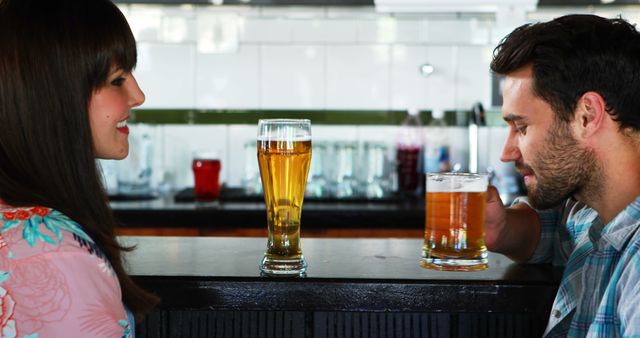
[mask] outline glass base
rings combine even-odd
[[[479,257],[470,258],[450,257],[452,258],[435,257],[431,256],[427,253],[423,252],[421,262],[420,260],[420,265],[425,268],[444,271],[480,271],[488,268],[488,261],[486,252],[482,253]]]
[[[136,182],[132,182],[118,181],[118,189],[117,187],[118,194],[127,195],[147,195],[152,193],[151,182],[149,181]]]
[[[263,274],[270,276],[302,276],[305,274],[307,267],[307,263],[303,255],[299,258],[291,259],[280,259],[270,258],[265,256],[260,263],[259,267]]]

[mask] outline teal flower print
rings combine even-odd
[[[130,338],[131,336],[131,331],[130,326],[128,321],[124,320],[119,320],[118,322],[120,326],[124,329],[122,338]]]
[[[81,238],[89,242],[93,243],[93,241],[84,231],[79,224],[60,212],[56,210],[51,210],[49,214],[44,218],[43,222],[48,229],[56,235],[59,241],[63,240],[60,230],[64,230],[71,233],[76,235]]]
[[[2,219],[3,223],[2,227],[0,227],[0,232],[3,232],[10,229],[18,226],[21,222],[22,221],[16,218],[17,214],[16,212],[4,212],[0,214],[0,219]]]
[[[3,222],[0,232],[16,227],[21,224],[23,225],[23,237],[31,247],[35,246],[36,242],[40,240],[53,245],[59,244],[62,240],[62,230],[75,234],[79,237],[88,241],[93,242],[77,223],[58,211],[41,207],[35,207],[33,208],[23,208],[0,213],[0,218]],[[41,231],[41,224],[55,235],[55,239]]]
[[[5,271],[0,270],[0,284],[1,284],[9,278],[11,272]]]

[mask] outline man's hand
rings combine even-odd
[[[505,230],[506,218],[506,211],[503,203],[496,188],[490,185],[487,191],[486,221],[485,228],[485,243],[489,251],[499,251],[501,234]]]
[[[493,186],[489,186],[487,192],[487,201],[485,231],[485,243],[488,250],[503,254],[516,261],[523,262],[528,260],[535,251],[540,237],[540,222],[537,213],[525,203],[521,203],[505,208],[501,200],[497,189]]]

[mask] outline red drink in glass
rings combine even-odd
[[[221,167],[221,162],[217,159],[201,159],[195,158],[192,163],[192,168],[194,173],[195,181],[194,191],[197,200],[216,200],[219,196],[219,175]]]

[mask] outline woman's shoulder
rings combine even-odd
[[[77,250],[87,251],[99,257],[104,258],[91,238],[76,221],[56,210],[44,207],[2,207],[0,211],[0,249],[13,258],[22,258],[43,253],[56,252],[67,252]]]
[[[4,305],[0,312],[0,331],[18,333],[22,336],[31,334],[43,336],[65,336],[72,332],[84,337],[129,337],[132,327],[122,302],[121,290],[115,273],[91,239],[77,222],[53,209],[37,207],[24,208],[0,208],[0,303]]]

